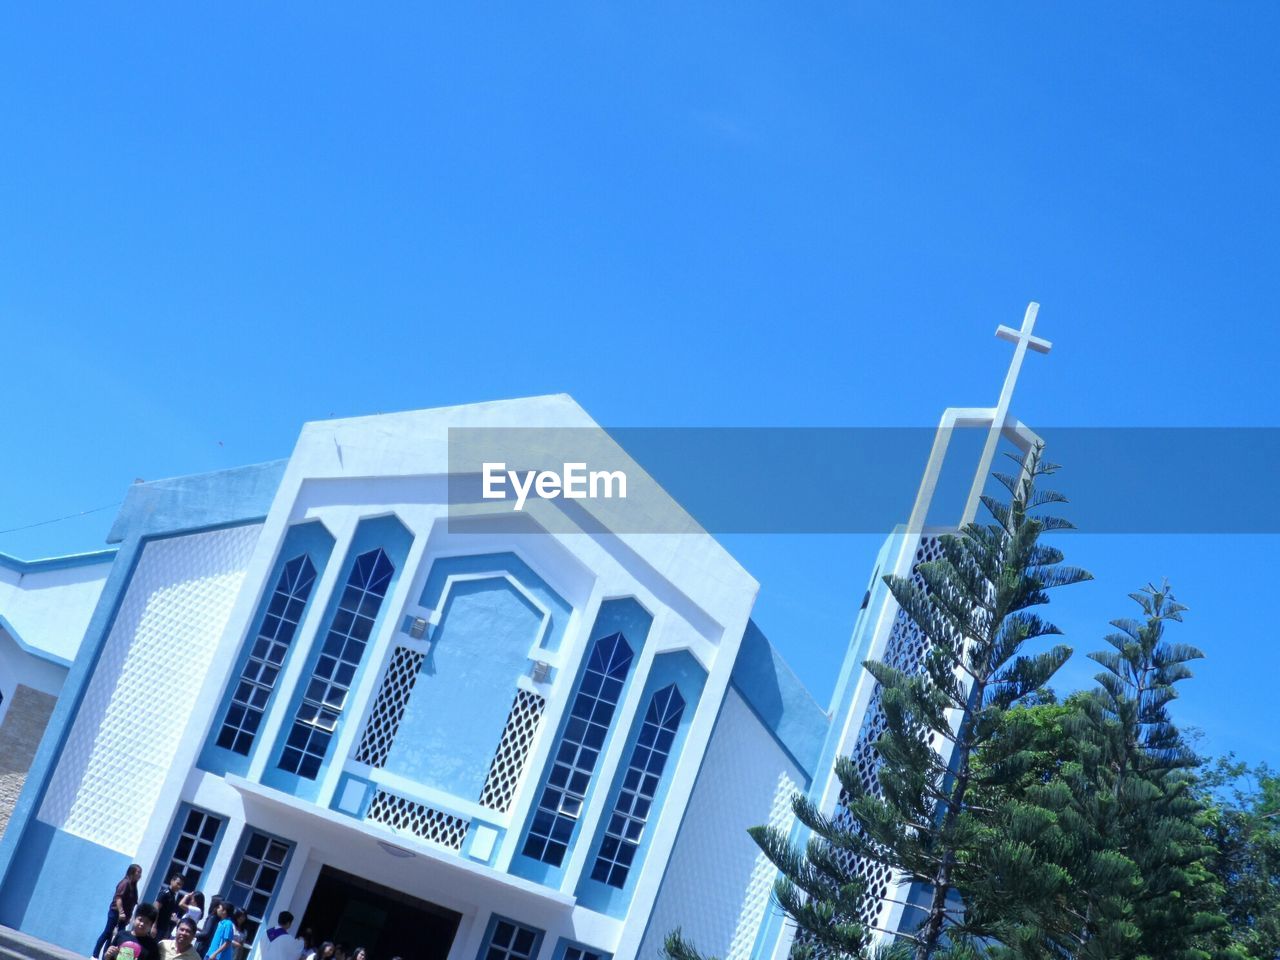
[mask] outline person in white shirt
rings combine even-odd
[[[299,960],[304,950],[304,943],[293,935],[289,929],[295,919],[289,911],[282,911],[277,918],[278,926],[266,931],[261,953],[262,960]]]

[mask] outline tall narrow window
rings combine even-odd
[[[525,855],[555,866],[562,863],[619,699],[633,659],[633,652],[622,635],[618,633],[599,640],[592,651],[581,685],[572,706],[569,720],[555,752],[552,769],[539,801],[523,850]]]
[[[261,625],[228,707],[216,742],[218,746],[242,755],[248,755],[316,578],[316,571],[309,557],[304,554],[289,561],[280,574]]]
[[[641,840],[686,702],[674,684],[657,692],[650,701],[639,737],[632,752],[628,767],[591,875],[593,879],[618,888],[623,887]]]
[[[345,705],[350,688],[393,574],[394,567],[381,548],[359,556],[353,566],[312,675],[309,680],[280,760],[279,768],[309,779],[316,778]]]
[[[189,891],[197,889],[209,860],[213,847],[223,823],[221,818],[193,808],[187,808],[185,815],[180,817],[178,835],[174,843],[174,850],[167,869],[163,873],[162,881],[166,881],[175,874],[181,874],[184,879],[184,888]]]
[[[287,842],[251,828],[233,873],[227,897],[231,902],[245,911],[252,923],[246,942],[251,942],[258,927],[266,917],[269,904],[279,882],[291,845]]]

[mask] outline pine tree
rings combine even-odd
[[[1201,656],[1199,650],[1164,640],[1165,625],[1180,620],[1183,609],[1166,585],[1130,595],[1140,604],[1146,619],[1113,621],[1119,631],[1106,638],[1112,649],[1090,656],[1105,668],[1094,691],[1073,695],[1061,709],[1036,708],[1007,716],[996,736],[984,747],[977,764],[993,771],[987,790],[1015,805],[1039,811],[1046,828],[1029,842],[1028,857],[1039,862],[1059,865],[1067,882],[1056,897],[1041,901],[1021,929],[1023,938],[1009,955],[1025,959],[1046,956],[1103,960],[1222,960],[1243,955],[1231,947],[1221,911],[1222,884],[1213,874],[1207,834],[1210,821],[1193,772],[1199,762],[1168,715],[1179,682],[1191,675],[1186,663]],[[1002,901],[978,885],[965,890],[967,906],[978,914],[1001,910]]]
[[[1242,950],[1252,960],[1273,960],[1280,955],[1280,777],[1264,763],[1252,769],[1232,757],[1222,758],[1201,777],[1200,787],[1209,810],[1209,837],[1214,847],[1210,866],[1223,888],[1222,906],[1228,925],[1228,941]]]
[[[1094,847],[1078,884],[1087,907],[1079,957],[1116,960],[1128,957],[1158,957],[1164,960],[1209,960],[1213,953],[1200,945],[1223,921],[1214,901],[1221,891],[1208,869],[1203,807],[1193,789],[1193,772],[1200,762],[1170,718],[1169,705],[1177,696],[1176,684],[1192,676],[1187,663],[1204,655],[1195,647],[1165,641],[1166,624],[1181,621],[1183,610],[1166,582],[1130,595],[1141,607],[1144,620],[1122,619],[1112,622],[1118,631],[1105,637],[1113,649],[1089,655],[1105,669],[1097,677],[1100,689],[1083,702],[1085,720],[1101,761],[1090,767],[1088,780],[1077,785],[1078,808],[1087,818],[1083,831]]]
[[[1070,528],[1068,521],[1035,513],[1045,505],[1066,502],[1060,494],[1036,489],[1036,480],[1054,470],[1035,450],[1018,477],[994,474],[1011,495],[1009,504],[982,498],[993,522],[968,524],[959,534],[942,538],[942,558],[916,567],[919,580],[886,577],[889,588],[908,618],[927,636],[931,644],[922,673],[913,676],[876,661],[864,664],[879,684],[887,729],[876,745],[882,761],[877,792],[867,791],[848,757],[836,763],[849,820],[824,817],[809,801],[797,797],[794,810],[813,836],[805,852],[793,850],[784,836],[761,827],[752,834],[783,874],[776,891],[778,901],[802,930],[801,944],[813,944],[822,955],[864,957],[869,934],[856,915],[862,887],[851,865],[857,857],[880,862],[926,889],[929,904],[895,950],[917,960],[984,953],[981,938],[999,935],[998,925],[976,928],[958,907],[956,894],[998,866],[1006,871],[1003,887],[1012,899],[1049,897],[1063,882],[1055,865],[1030,862],[1022,855],[1024,836],[999,837],[991,829],[1001,818],[990,810],[971,808],[968,795],[976,788],[973,754],[994,734],[1002,714],[1044,685],[1071,654],[1065,645],[1032,655],[1022,652],[1028,642],[1061,632],[1031,611],[1048,601],[1047,590],[1089,579],[1089,573],[1063,565],[1061,551],[1040,542],[1042,532]],[[1036,823],[1005,811],[1020,830],[1036,831]]]

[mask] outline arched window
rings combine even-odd
[[[346,703],[346,699],[394,572],[394,566],[381,548],[359,555],[352,568],[312,675],[309,679],[279,763],[281,769],[308,779],[316,778]]]
[[[591,875],[593,879],[618,888],[623,887],[640,843],[686,703],[673,683],[654,694],[649,704],[638,740],[635,745]]]
[[[633,652],[620,632],[597,641],[570,711],[570,718],[556,747],[551,771],[539,801],[523,850],[524,855],[555,866],[561,865],[584,801],[596,765],[633,659]]]
[[[291,559],[281,571],[250,653],[238,680],[216,741],[217,746],[248,757],[267,705],[316,579],[316,570],[306,554]]]

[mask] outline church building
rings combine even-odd
[[[659,530],[627,528],[614,502],[549,496],[542,484],[517,515],[509,500],[492,503],[453,440],[459,431],[588,431],[604,449],[612,443],[578,404],[562,395],[305,424],[288,460],[131,486],[102,552],[30,562],[0,556],[0,924],[85,954],[99,932],[110,892],[130,863],[142,864],[144,899],[176,872],[191,889],[232,899],[259,925],[287,909],[321,937],[365,946],[373,960],[652,960],[676,926],[703,952],[735,960],[781,960],[794,934],[769,898],[777,874],[745,832],[759,823],[789,829],[793,794],[803,791],[832,814],[840,810],[834,758],[852,754],[872,785],[880,717],[875,686],[860,664],[870,656],[913,668],[926,645],[899,613],[880,578],[910,571],[938,542],[923,522],[952,427],[978,425],[991,433],[979,478],[1000,439],[1027,448],[1035,436],[1007,414],[1014,379],[1031,338],[1028,313],[998,407],[946,411],[912,518],[890,536],[865,584],[849,584],[850,604],[865,596],[828,710],[814,701],[751,619],[759,584],[709,535],[669,501]],[[866,920],[892,930],[913,893],[868,864]],[[634,491],[657,486],[636,470],[626,478]]]

